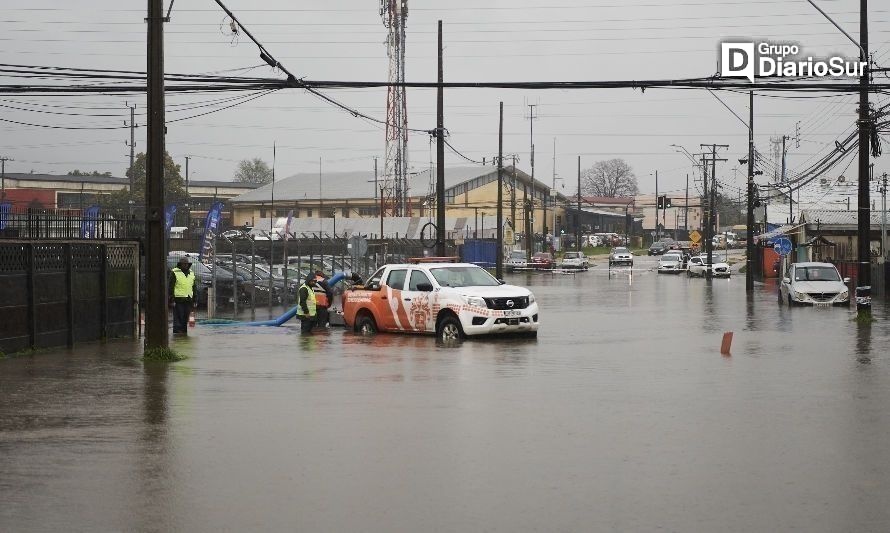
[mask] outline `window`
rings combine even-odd
[[[403,269],[399,269],[397,270],[391,270],[387,278],[386,285],[394,289],[403,290],[407,273],[407,270]]]
[[[426,283],[426,284],[430,284],[430,280],[423,271],[416,270],[412,270],[410,278],[408,290],[415,291],[419,291],[418,285]]]
[[[260,211],[260,218],[266,218],[267,216],[267,212],[265,208],[261,208]]]
[[[313,216],[313,210],[311,209],[307,209],[306,212],[306,216],[310,218]]]
[[[342,209],[342,217],[345,218],[349,218],[350,214],[350,209],[345,207],[343,208]]]
[[[369,277],[367,281],[364,285],[366,289],[371,290],[377,290],[380,288],[380,284],[383,274],[384,268],[381,268]]]

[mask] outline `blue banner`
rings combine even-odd
[[[97,219],[98,221],[100,207],[97,205],[92,205],[85,209],[82,213],[81,238],[85,239],[90,238],[95,238],[96,233]]]
[[[11,211],[11,202],[2,202],[0,205],[0,230],[5,229],[8,222],[9,215]]]
[[[174,204],[169,204],[165,210],[165,235],[169,238],[170,230],[174,222],[174,218],[178,207]]]
[[[210,256],[213,251],[214,239],[217,235],[218,229],[222,214],[223,202],[215,202],[211,207],[207,214],[205,221],[205,228],[203,233],[201,249],[200,250],[199,262],[203,262],[204,258]]]

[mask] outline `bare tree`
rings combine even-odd
[[[238,168],[234,176],[235,181],[250,183],[265,184],[271,182],[272,178],[272,171],[268,164],[258,158],[240,160],[238,164]]]
[[[595,196],[612,197],[621,197],[637,195],[639,191],[636,177],[631,167],[622,159],[617,158],[598,162],[582,172],[582,190],[584,194]]]

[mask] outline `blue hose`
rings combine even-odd
[[[271,320],[246,322],[226,319],[206,319],[197,322],[202,325],[219,326],[280,326],[292,318],[297,314],[298,306],[294,306],[278,317]],[[346,277],[344,273],[337,273],[328,280],[328,286],[334,286]]]

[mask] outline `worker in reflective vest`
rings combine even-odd
[[[301,285],[298,291],[298,302],[297,315],[301,322],[301,333],[311,333],[312,329],[315,324],[317,316],[317,310],[316,295],[313,289],[316,284],[315,275],[309,274],[304,284]]]
[[[316,325],[327,328],[329,320],[329,316],[328,309],[330,305],[332,297],[332,292],[328,286],[327,282],[328,278],[321,270],[315,270],[315,277],[316,283],[313,288],[315,293],[317,308],[317,314]]]
[[[196,286],[196,278],[194,272],[190,271],[191,262],[187,256],[182,256],[175,267],[171,270],[168,282],[169,297],[173,304],[173,334],[187,334],[187,327],[190,313],[195,304]]]

